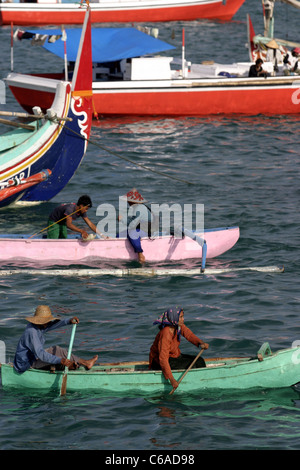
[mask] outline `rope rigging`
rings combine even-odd
[[[78,136],[85,140],[90,144],[94,145],[103,150],[119,158],[139,167],[143,169],[160,175],[167,178],[173,179],[186,184],[193,185],[196,183],[191,182],[172,176],[166,174],[157,170],[154,170],[142,164],[135,162],[132,160],[119,154],[116,152],[96,142],[91,139],[88,139],[65,125],[64,127]]]

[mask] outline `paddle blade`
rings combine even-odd
[[[68,367],[65,367],[64,375],[63,376],[60,394],[60,396],[62,396],[66,394],[67,382]],[[74,339],[75,335],[76,327],[76,323],[74,323],[72,327],[72,329],[69,347],[68,352],[67,359],[70,359],[73,346]]]
[[[64,374],[62,381],[61,391],[60,395],[63,396],[66,394],[67,384],[67,374]]]
[[[184,373],[178,382],[178,386],[186,375],[196,362],[203,352],[205,350],[201,348],[200,352],[198,354],[194,359],[188,368]],[[169,395],[172,395],[178,387],[177,388],[173,388]]]

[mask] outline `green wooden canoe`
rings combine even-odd
[[[176,393],[206,390],[224,390],[237,389],[242,390],[254,388],[277,388],[290,387],[300,381],[300,348],[289,348],[272,353],[266,342],[255,357],[210,358],[206,359],[206,367],[199,369],[191,369],[181,382]],[[113,395],[131,393],[148,394],[169,392],[173,389],[161,372],[149,370],[147,362],[124,362],[96,365],[90,370],[79,369],[68,373],[67,391],[92,391],[107,392]],[[29,389],[36,389],[45,391],[60,390],[63,372],[55,372],[31,369],[22,374],[17,373],[10,364],[2,364],[1,369],[2,386],[6,388]],[[177,382],[185,371],[180,370],[172,372]]]

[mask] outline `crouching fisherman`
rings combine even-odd
[[[68,354],[68,350],[55,345],[44,350],[45,336],[46,332],[74,323],[79,323],[79,319],[76,317],[65,319],[61,319],[53,316],[49,307],[44,305],[39,305],[36,309],[34,316],[25,318],[29,323],[18,343],[14,360],[14,368],[18,373],[23,373],[30,368],[41,369],[50,369],[51,365],[54,365],[56,369],[61,370],[66,366],[70,369],[75,369],[82,365],[87,369],[91,369],[98,359],[97,355],[88,360],[82,359],[72,354],[70,360],[66,358]]]
[[[61,204],[55,208],[49,216],[47,231],[47,238],[54,239],[64,239],[68,238],[67,229],[68,229],[74,232],[80,232],[82,239],[88,239],[88,233],[83,229],[74,224],[75,220],[81,217],[91,230],[96,233],[98,232],[94,223],[88,218],[87,213],[88,209],[92,207],[92,201],[88,195],[84,195],[79,198],[77,203]]]

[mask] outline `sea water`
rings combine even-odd
[[[299,311],[299,171],[299,116],[281,116],[150,118],[100,119],[94,122],[90,138],[102,147],[90,143],[82,164],[69,184],[50,202],[32,207],[8,208],[1,211],[0,232],[33,234],[46,227],[50,211],[60,202],[75,202],[81,194],[88,193],[94,202],[88,216],[97,224],[96,208],[104,202],[117,205],[119,196],[136,187],[150,203],[205,204],[205,228],[239,225],[241,237],[233,249],[216,259],[207,261],[207,267],[285,266],[285,273],[279,274],[239,271],[216,275],[150,277],[72,277],[20,274],[0,278],[0,340],[5,342],[7,362],[12,360],[17,343],[26,325],[25,317],[32,314],[39,303],[49,305],[54,314],[79,317],[74,346],[76,353],[86,358],[98,353],[100,362],[146,360],[158,328],[152,323],[167,307],[176,303],[184,307],[186,325],[210,346],[203,356],[253,356],[266,340],[273,351],[289,347],[300,338]],[[252,392],[179,394],[149,397],[139,396],[112,397],[94,393],[69,392],[63,399],[52,393],[0,390],[0,449],[5,450],[100,450],[104,452],[146,450],[152,453],[228,449],[300,449],[300,395],[297,387],[278,390],[256,390]],[[248,61],[246,15],[250,12],[256,33],[263,33],[262,3],[247,0],[230,23],[199,21],[158,24],[160,38],[177,46],[177,55],[181,56],[181,34],[184,27],[186,55],[192,61],[212,60],[223,62]],[[23,42],[14,46],[14,70],[26,72],[62,70],[63,64],[39,47],[31,48]],[[291,7],[276,3],[275,36],[299,41],[299,12]],[[10,27],[1,27],[2,79],[10,70]],[[67,347],[72,329],[66,328],[48,334],[46,345],[57,344]],[[139,267],[138,262],[105,263],[105,267]],[[21,111],[7,89],[7,109]],[[197,354],[194,347],[182,338],[182,352]],[[157,174],[138,167],[119,157],[124,157],[164,174]],[[189,268],[200,265],[200,259],[177,265]],[[172,176],[190,183],[175,181]]]

